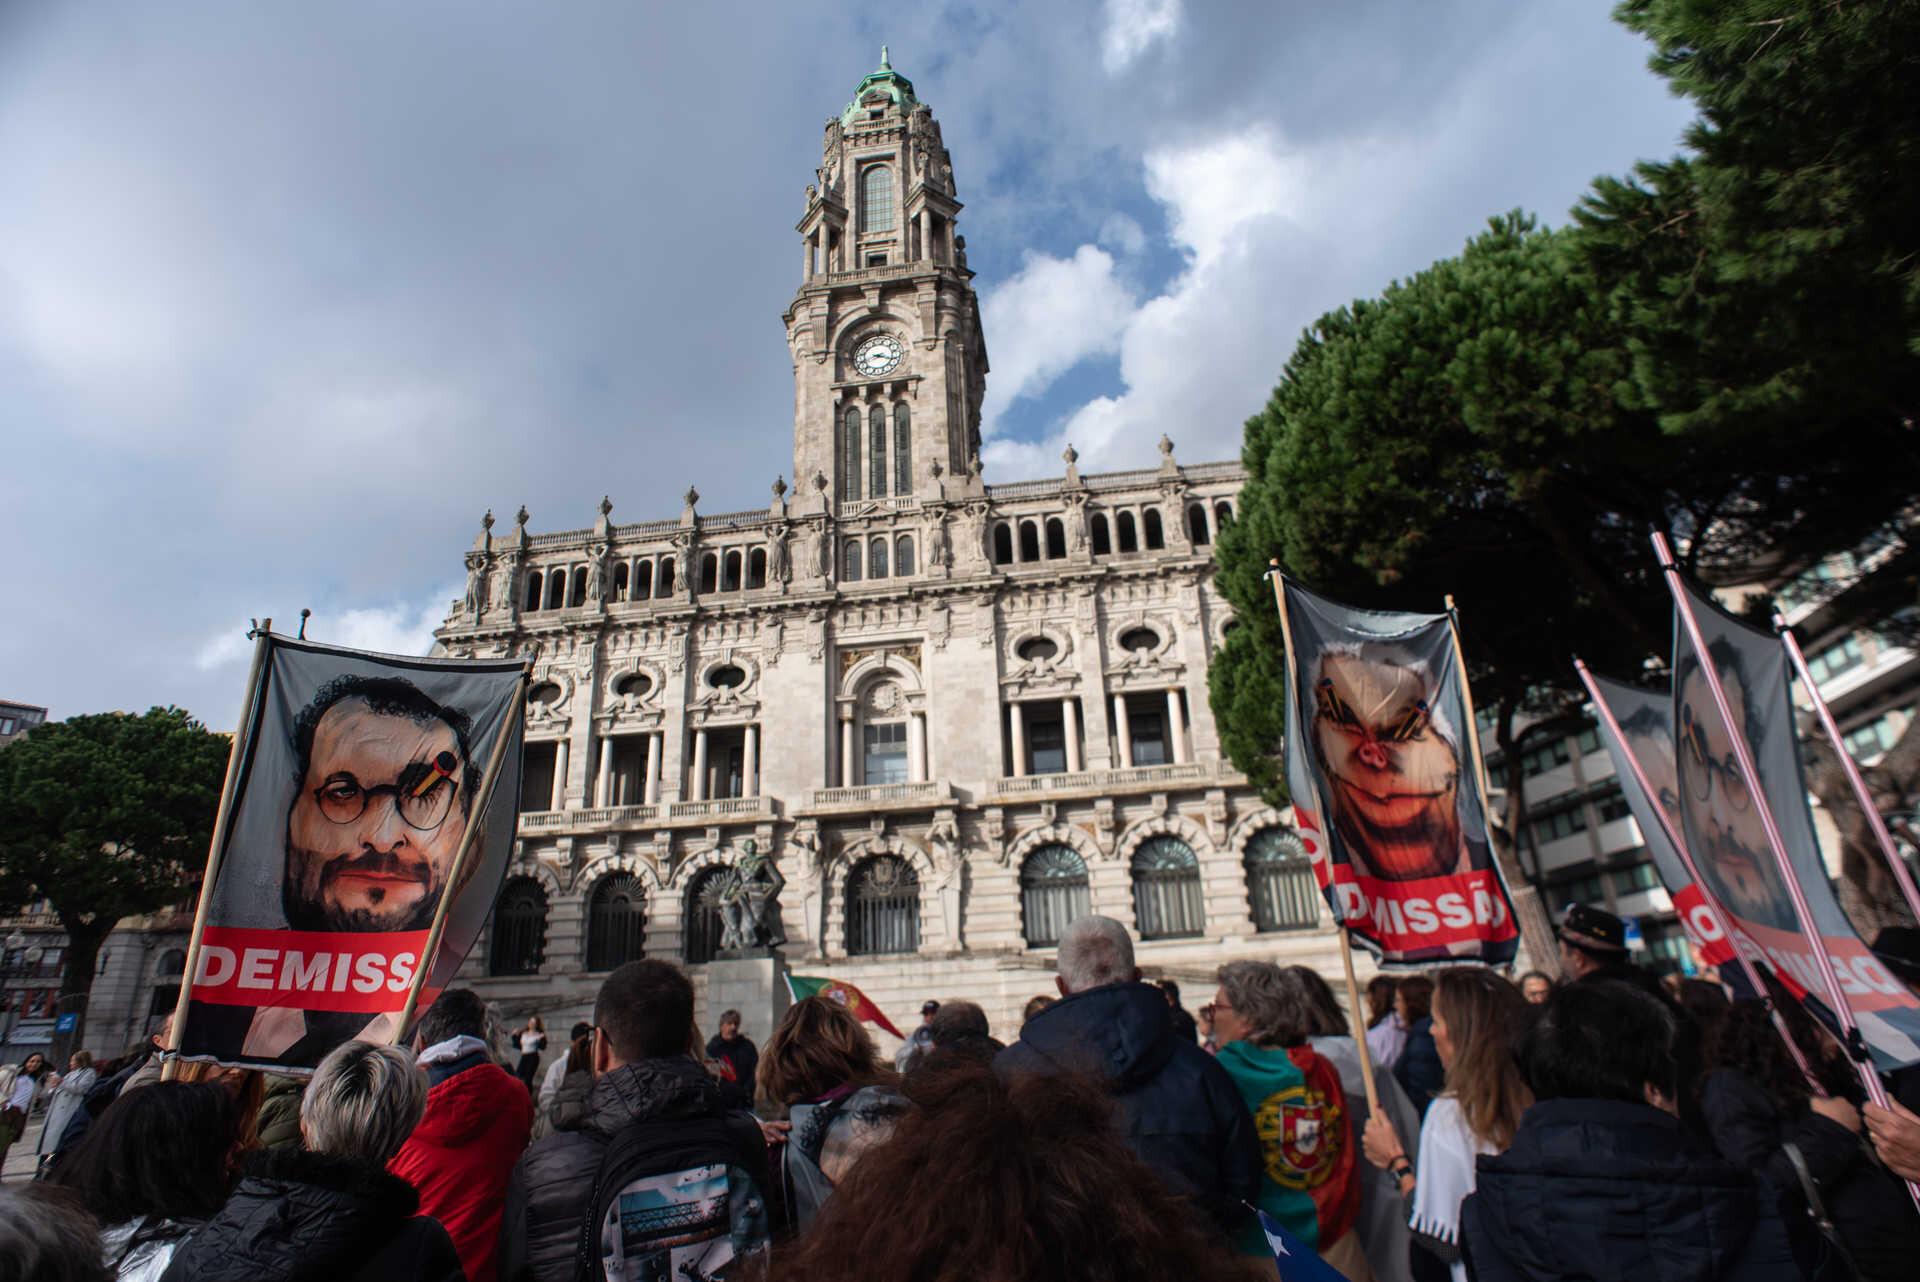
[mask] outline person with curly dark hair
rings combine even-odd
[[[1709,1031],[1705,1047],[1706,1073],[1700,1084],[1700,1103],[1714,1147],[1732,1164],[1759,1173],[1776,1192],[1803,1267],[1817,1266],[1822,1245],[1812,1219],[1814,1198],[1821,1203],[1864,1282],[1911,1277],[1920,1251],[1920,1218],[1900,1181],[1872,1160],[1856,1100],[1848,1097],[1850,1071],[1819,1053],[1820,1043],[1809,1028],[1796,1029],[1816,1050],[1809,1058],[1831,1093],[1816,1098],[1778,1035],[1766,1006],[1755,999],[1736,1002]],[[1780,1006],[1789,1028],[1812,1023],[1797,1006]]]
[[[1017,1072],[1003,1077],[983,1067],[963,1066],[950,1071],[918,1074],[907,1082],[914,1109],[847,1174],[809,1232],[775,1254],[772,1277],[813,1282],[976,1282],[981,1279],[1159,1282],[1274,1276],[1271,1258],[1254,1264],[1234,1258],[1207,1220],[1179,1197],[1122,1142],[1111,1095],[1100,1083],[1077,1075]]]

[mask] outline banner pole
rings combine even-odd
[[[1681,580],[1681,573],[1663,533],[1655,531],[1651,539],[1684,628],[1699,658],[1701,671],[1723,725],[1727,728],[1741,778],[1753,799],[1805,940],[1812,954],[1837,1020],[1841,1021],[1850,1057],[1859,1043],[1858,1022],[1851,1010],[1827,952],[1823,935],[1816,929],[1805,894],[1794,871],[1744,735],[1732,732],[1735,724],[1724,688]],[[1886,1108],[1887,1093],[1869,1058],[1853,1061],[1870,1100]],[[1910,1192],[1920,1206],[1920,1185],[1909,1182]]]
[[[183,1033],[212,894],[224,849],[242,762],[251,738],[271,640],[269,617],[257,630],[254,652],[233,740],[191,932],[182,981],[168,1029],[169,1057],[162,1067],[162,1080],[171,1080],[176,1076]]]
[[[1366,1034],[1365,1016],[1356,979],[1349,934],[1343,925],[1337,928],[1341,943],[1341,953],[1349,1002],[1352,1033],[1358,1052],[1370,1116],[1382,1116]]]
[[[508,747],[524,719],[525,701],[531,670],[531,663],[524,667],[515,691],[513,709],[491,753],[471,814],[477,820],[468,824],[449,871],[446,885],[436,909],[413,982],[392,1034],[392,1043],[398,1044],[412,1019],[422,992],[429,982],[451,904],[461,883],[461,873],[484,823]]]
[[[1294,707],[1299,683],[1295,680],[1294,651],[1289,617],[1284,596],[1284,581],[1279,559],[1270,557],[1268,577],[1272,580],[1283,640],[1283,662],[1285,702],[1283,706],[1283,738],[1286,718],[1290,713],[1299,716],[1303,731],[1305,726],[1304,710]],[[1345,916],[1340,897],[1334,889],[1332,853],[1322,834],[1323,861],[1327,871],[1323,895],[1328,900],[1330,912],[1345,941]],[[1315,796],[1313,800],[1324,823],[1327,813],[1323,799]],[[1281,765],[1283,777],[1286,771],[1286,753],[1283,746]]]
[[[1834,747],[1864,815],[1891,868],[1911,913],[1920,923],[1920,894],[1905,864],[1894,847],[1889,833],[1868,789],[1863,774],[1847,749],[1838,727],[1809,670],[1803,654],[1784,617],[1776,611],[1773,616],[1773,625],[1806,689],[1813,708]]]
[[[1477,778],[1480,784],[1483,815],[1490,805],[1491,788],[1478,738],[1476,714],[1459,633],[1459,615],[1453,596],[1448,593],[1443,599],[1449,619],[1453,655],[1459,675],[1461,693],[1466,712],[1468,744],[1475,764]]]
[[[1613,742],[1618,744],[1633,779],[1647,799],[1665,837],[1679,859],[1753,990],[1769,1011],[1776,1030],[1812,1090],[1822,1098],[1828,1093],[1814,1076],[1751,960],[1742,949],[1730,922],[1717,899],[1708,889],[1685,841],[1673,827],[1612,712],[1583,661],[1576,657],[1573,665]]]

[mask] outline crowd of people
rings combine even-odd
[[[1831,1034],[1783,992],[1763,1004],[1699,979],[1664,986],[1630,966],[1619,919],[1577,906],[1560,925],[1561,978],[1462,965],[1373,979],[1365,993],[1363,1056],[1350,1018],[1321,974],[1305,967],[1236,960],[1219,967],[1211,1000],[1189,1015],[1172,983],[1143,983],[1129,932],[1110,918],[1083,917],[1062,932],[1054,994],[1032,999],[1008,1043],[972,1001],[931,1001],[898,1059],[886,1059],[848,1007],[822,995],[795,1002],[759,1047],[731,1009],[703,1041],[691,981],[673,964],[645,959],[615,969],[542,1078],[527,1057],[546,1031],[530,1023],[509,1059],[486,1006],[471,990],[449,989],[425,1012],[405,1046],[341,1045],[303,1082],[189,1063],[163,1081],[155,1048],[98,1069],[76,1057],[49,1112],[42,1180],[0,1190],[0,1277],[38,1279],[448,1279],[559,1282],[577,1277],[883,1279],[1274,1278],[1270,1220],[1353,1282],[1789,1279],[1904,1279],[1920,1256],[1920,1221],[1904,1181],[1920,1177],[1920,1117],[1864,1104],[1852,1064]],[[17,1073],[7,1118],[44,1089],[44,1062]],[[1920,1083],[1895,1077],[1896,1099]]]

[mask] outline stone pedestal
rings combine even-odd
[[[702,1034],[709,1038],[717,1034],[720,1013],[730,1008],[737,1009],[742,1013],[742,1033],[762,1048],[792,1001],[785,979],[785,967],[778,955],[717,959],[707,964],[706,1008],[701,1021]]]

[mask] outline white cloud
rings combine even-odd
[[[1182,16],[1181,0],[1107,0],[1107,23],[1103,36],[1103,65],[1108,73],[1116,74],[1124,70],[1148,48],[1157,41],[1170,39],[1178,30]]]
[[[1067,260],[1042,254],[1028,254],[1020,272],[984,298],[982,323],[991,340],[993,371],[983,435],[993,435],[993,418],[1011,403],[1042,388],[1087,357],[1112,353],[1136,304],[1126,287],[1116,278],[1113,255],[1094,245],[1083,245]]]
[[[449,603],[460,596],[465,585],[457,581],[441,585],[419,601],[355,607],[335,613],[318,610],[306,625],[307,640],[385,654],[423,657],[434,643],[433,631],[445,622]],[[195,657],[195,666],[202,672],[212,672],[241,664],[250,654],[253,644],[235,627],[206,640]],[[298,634],[300,622],[297,616],[279,620],[275,632],[281,635]]]
[[[1146,234],[1137,221],[1123,213],[1115,212],[1105,219],[1096,238],[1098,244],[1115,250],[1124,255],[1137,255],[1146,247]]]

